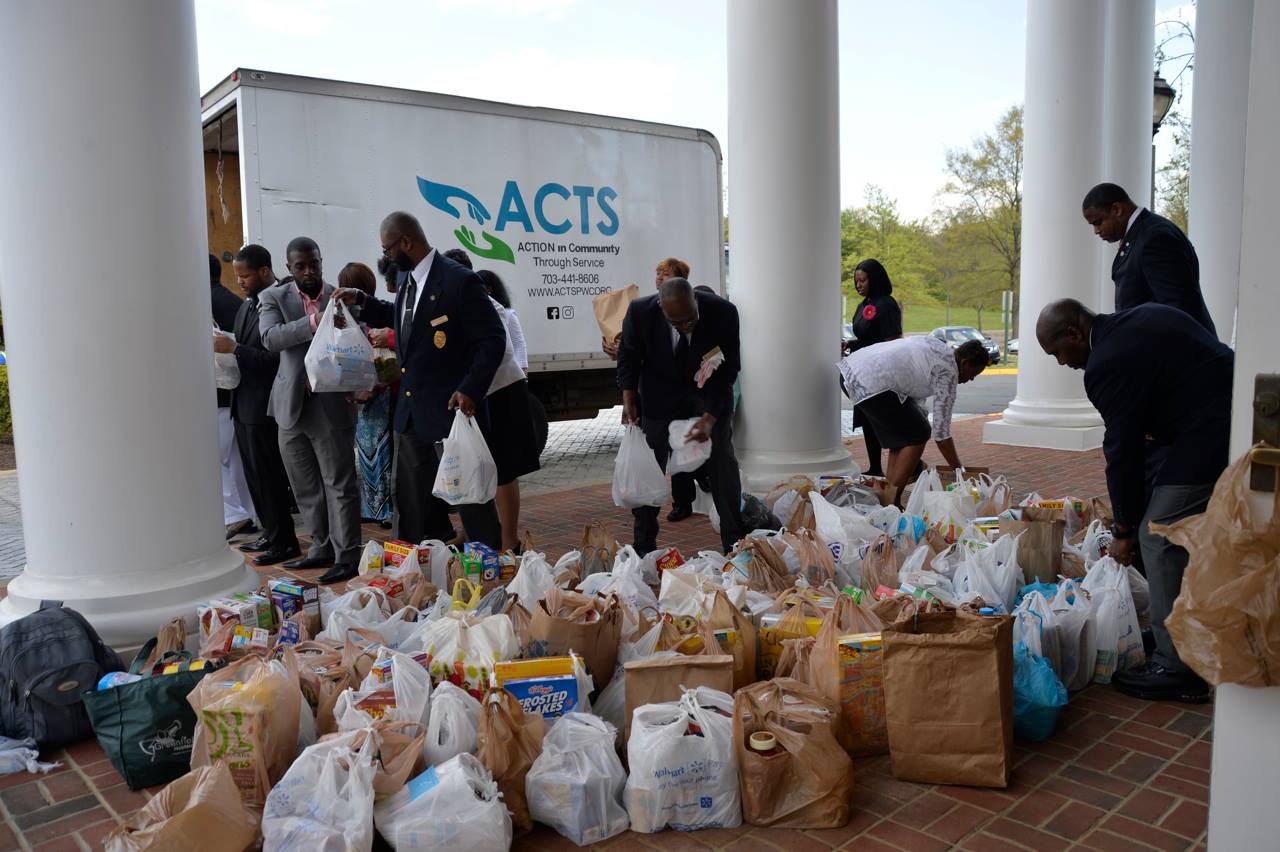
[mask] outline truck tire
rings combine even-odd
[[[547,444],[549,428],[546,411],[541,401],[534,394],[528,393],[530,412],[533,419],[539,455],[544,452]]]

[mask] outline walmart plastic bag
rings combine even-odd
[[[596,843],[625,831],[629,825],[628,813],[621,802],[626,776],[614,747],[616,732],[614,726],[592,714],[571,712],[562,716],[543,740],[543,748],[526,775],[526,794],[532,819],[552,827],[579,846]]]
[[[373,349],[365,334],[342,303],[331,297],[317,326],[315,334],[304,358],[304,365],[312,392],[357,392],[373,390],[377,377]],[[345,327],[337,328],[334,317],[340,310],[345,320]]]
[[[262,828],[265,851],[306,849],[310,852],[343,852],[347,850],[371,850],[373,840],[374,777],[376,770],[373,736],[365,736],[359,750],[351,748],[356,736],[365,732],[354,731],[306,748],[267,796],[263,813]]]
[[[688,439],[688,434],[699,418],[693,418],[685,420],[673,421],[668,426],[668,438],[671,451],[667,464],[667,473],[672,474],[695,471],[710,458],[712,450],[712,440],[700,441]]]
[[[481,705],[474,697],[451,683],[443,682],[437,686],[432,694],[430,713],[423,753],[429,765],[440,765],[458,754],[474,753],[477,743],[477,731],[481,714]]]
[[[241,375],[237,358],[234,353],[220,353],[215,352],[214,356],[216,388],[228,390],[237,388],[241,379]],[[235,341],[234,335],[220,330],[215,326],[213,330],[213,335]]]
[[[1011,613],[1023,579],[1022,572],[1017,560],[1017,538],[1006,534],[990,546],[970,552],[956,572],[953,585],[959,601],[968,601],[979,597],[988,605],[1003,613]]]
[[[1089,570],[1081,584],[1082,588],[1089,593],[1096,630],[1097,651],[1093,679],[1099,683],[1109,683],[1114,672],[1142,665],[1146,659],[1127,571],[1108,555],[1099,560]]]
[[[623,508],[636,508],[648,506],[662,506],[671,494],[668,482],[652,450],[647,443],[642,429],[632,423],[626,427],[615,462],[612,493],[615,506]]]
[[[521,606],[531,612],[549,589],[556,587],[556,574],[543,553],[532,551],[527,551],[522,554],[518,570],[506,590],[517,597]]]
[[[497,485],[496,466],[479,426],[472,417],[468,417],[458,409],[450,433],[443,443],[443,449],[432,494],[452,505],[483,504],[495,498]]]
[[[1014,647],[1014,734],[1018,739],[1030,741],[1045,741],[1052,735],[1061,708],[1067,704],[1068,694],[1046,659],[1033,655],[1025,643],[1017,642]]]
[[[1059,630],[1061,661],[1060,678],[1066,688],[1071,691],[1082,689],[1091,682],[1096,658],[1096,626],[1088,596],[1073,578],[1062,581],[1050,603],[1058,622]]]
[[[334,707],[334,714],[339,731],[349,731],[371,726],[375,721],[403,721],[427,726],[432,693],[430,673],[411,657],[383,647],[379,649],[372,667],[358,689],[350,689],[339,695]]]
[[[404,788],[377,805],[374,810],[374,821],[380,835],[395,849],[464,850],[468,852],[505,852],[510,848],[513,835],[511,819],[489,771],[471,754],[460,754],[408,781]]]
[[[735,827],[741,823],[741,805],[736,754],[733,735],[733,700],[731,695],[704,687],[686,691],[678,701],[640,706],[635,709],[627,749],[630,772],[625,788],[625,802],[633,831],[652,834],[669,826],[677,830]]]

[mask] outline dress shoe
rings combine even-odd
[[[243,544],[238,547],[241,552],[250,553],[268,550],[271,545],[270,539],[264,536],[252,542]]]
[[[1178,701],[1186,703],[1204,703],[1210,700],[1211,694],[1207,683],[1194,673],[1177,672],[1153,662],[1149,662],[1142,667],[1114,673],[1111,682],[1117,690],[1127,695],[1150,701]]]
[[[329,584],[349,580],[357,576],[358,572],[357,567],[355,563],[335,563],[330,569],[318,578],[318,582],[322,584]]]
[[[673,523],[681,521],[692,516],[693,512],[691,506],[681,504],[673,505],[672,511],[667,516],[667,521]]]
[[[268,550],[255,557],[252,561],[255,566],[268,566],[294,559],[300,556],[300,548],[296,546],[287,548]]]
[[[284,570],[304,570],[318,568],[327,566],[333,563],[332,557],[317,557],[308,556],[283,563]]]

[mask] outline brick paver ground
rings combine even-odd
[[[888,756],[856,760],[852,819],[845,828],[821,831],[789,831],[744,826],[734,829],[643,835],[627,832],[600,846],[613,850],[807,850],[844,849],[910,852],[921,850],[1188,850],[1205,848],[1213,707],[1144,702],[1122,696],[1108,687],[1092,686],[1072,697],[1053,738],[1045,743],[1017,745],[1013,782],[1005,791],[896,782]],[[0,778],[0,849],[78,850],[100,848],[103,835],[156,791],[129,792],[94,740],[43,757],[62,761],[64,766],[44,777],[21,773]],[[1087,497],[1105,493],[1100,452],[1074,453],[981,445],[982,418],[958,423],[955,435],[963,460],[1007,475],[1017,497],[1034,487],[1046,495]],[[623,542],[629,540],[629,514],[612,506],[606,472],[604,482],[526,498],[523,521],[540,547],[555,556],[577,543],[584,522],[602,519]],[[664,526],[662,540],[687,552],[716,547],[718,540],[705,518]],[[515,849],[548,852],[576,848],[549,828],[541,827],[515,842]],[[365,536],[385,539],[386,531],[366,526]],[[848,442],[864,463],[860,439]],[[932,449],[925,459],[940,461]]]

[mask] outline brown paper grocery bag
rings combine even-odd
[[[529,629],[529,642],[525,655],[529,657],[562,656],[573,651],[583,658],[597,690],[602,690],[613,677],[622,630],[622,612],[616,595],[588,595],[552,587],[533,609]]]
[[[595,521],[584,526],[579,548],[580,557],[578,580],[596,573],[612,571],[619,545],[606,524],[599,521]]]
[[[882,534],[870,542],[863,559],[861,571],[861,588],[873,594],[880,585],[895,590],[899,585],[899,571],[903,560],[899,556],[892,536]]]
[[[512,815],[513,826],[517,834],[527,832],[533,828],[526,797],[526,777],[529,769],[540,754],[545,733],[545,723],[541,715],[526,713],[518,700],[504,689],[490,689],[483,702],[483,710],[478,727],[476,756],[491,773],[502,794],[502,800]]]
[[[999,535],[1011,534],[1019,537],[1017,555],[1025,583],[1044,582],[1054,582],[1062,569],[1062,556],[1065,528],[1065,522],[1059,510],[1047,510],[1058,515],[1056,519],[1045,520],[1039,519],[1033,507],[1023,508],[1024,520],[999,519]]]
[[[634,282],[621,289],[597,295],[592,300],[593,308],[602,336],[605,340],[611,341],[621,334],[624,319],[629,306],[639,295],[639,287]]]
[[[215,852],[238,852],[251,846],[258,828],[258,820],[244,805],[230,771],[225,763],[217,762],[193,770],[167,785],[105,838],[103,847],[109,852],[140,852],[144,850],[175,850],[200,849]]]
[[[1012,617],[984,617],[964,611],[919,614],[883,629],[883,676],[888,736],[894,776],[900,780],[925,783],[993,787],[1007,787],[1013,765]]]
[[[734,658],[729,654],[720,655],[674,656],[658,656],[624,663],[626,710],[625,737],[629,739],[631,721],[635,708],[648,704],[676,701],[682,696],[682,689],[704,686],[729,694],[733,694],[733,676]]]
[[[848,821],[854,781],[852,762],[839,746],[832,731],[838,714],[833,704],[810,686],[787,677],[751,685],[735,693],[734,726],[744,821],[754,825],[793,829],[819,829],[843,827]],[[773,734],[782,753],[768,757],[746,747],[749,736],[759,730]]]
[[[747,566],[744,579],[749,588],[766,594],[775,595],[785,591],[793,586],[793,580],[782,556],[765,538],[749,537],[737,543],[732,552],[733,557],[745,552],[751,552],[751,559]],[[743,573],[736,563],[726,568]]]

